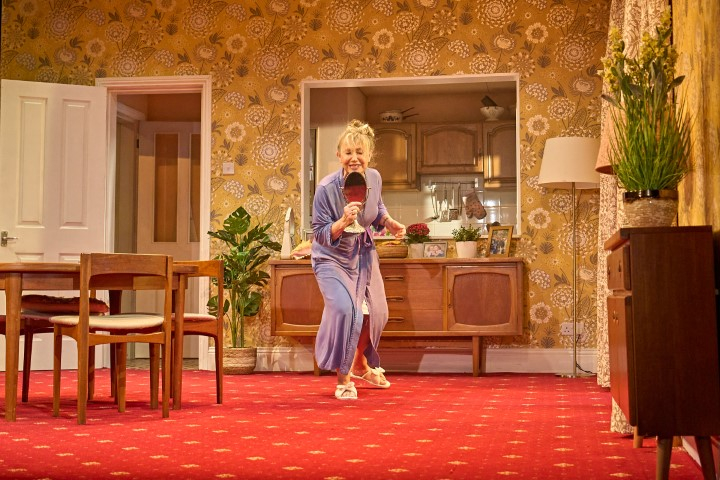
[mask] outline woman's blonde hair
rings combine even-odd
[[[374,151],[375,145],[375,135],[374,131],[370,125],[359,120],[355,119],[350,121],[338,140],[337,150],[340,152],[343,144],[346,143],[350,145],[362,145],[365,155],[371,157]]]

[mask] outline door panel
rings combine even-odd
[[[103,251],[107,248],[105,226],[107,186],[106,118],[107,88],[2,80],[0,120],[0,230],[4,230],[17,239],[0,248],[0,262],[33,261],[78,261],[80,252]],[[35,344],[44,344],[42,348],[34,348],[33,368],[52,369],[52,343],[49,334],[35,336]],[[0,349],[0,367],[4,368],[4,341]],[[0,313],[5,309],[4,294],[0,293]]]
[[[200,122],[140,122],[140,141],[138,173],[137,252],[170,254],[177,260],[189,260],[199,258],[199,204]],[[162,296],[151,292],[137,292],[137,308],[144,311],[162,311]],[[198,311],[198,281],[191,281],[186,296],[186,311]],[[197,342],[188,337],[184,347],[189,357],[197,356],[198,348]],[[138,345],[135,352],[137,358],[147,357],[147,347]]]

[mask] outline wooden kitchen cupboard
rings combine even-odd
[[[522,334],[523,320],[523,261],[519,258],[496,259],[381,259],[380,267],[385,287],[389,313],[389,319],[382,337],[429,338],[468,338],[472,339],[473,375],[478,377],[484,368],[481,362],[482,336],[517,335]],[[270,260],[271,280],[270,284],[271,304],[271,334],[287,336],[315,336],[322,316],[323,300],[308,260]]]
[[[416,123],[383,123],[373,125],[376,140],[375,151],[371,166],[380,172],[383,180],[383,189],[392,191],[399,190],[419,190],[419,181],[416,170]]]
[[[512,121],[486,122],[483,125],[483,168],[485,185],[489,187],[493,185],[493,182],[504,183],[516,183],[517,164],[516,145],[516,125],[514,120]]]
[[[658,437],[657,478],[668,478],[673,436],[695,436],[705,479],[715,478],[710,436],[720,434],[720,369],[718,363],[718,338],[713,260],[712,230],[710,226],[682,227],[621,228],[604,245],[610,252],[607,263],[609,288],[612,292],[608,299],[608,322],[611,394],[631,425],[637,428],[638,435]]]
[[[417,169],[420,174],[449,174],[482,173],[483,167],[481,155],[482,147],[482,123],[420,123],[418,127],[418,162]]]

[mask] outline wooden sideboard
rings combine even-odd
[[[720,434],[720,375],[718,363],[718,339],[713,261],[713,243],[711,227],[621,228],[603,246],[611,252],[607,260],[608,286],[612,293],[608,298],[610,371],[611,395],[639,435],[658,436],[658,478],[668,478],[673,436],[695,436],[705,478],[715,478],[710,436]]]
[[[389,311],[389,319],[382,337],[467,337],[472,339],[473,359],[473,376],[479,376],[482,370],[481,353],[483,336],[518,335],[522,333],[523,321],[523,261],[519,258],[479,258],[475,259],[381,259],[380,267],[385,287]],[[315,336],[321,320],[324,303],[312,270],[309,260],[271,260],[271,334],[285,336]]]

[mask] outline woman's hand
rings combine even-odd
[[[385,226],[387,230],[397,238],[401,238],[405,236],[406,230],[405,225],[389,217],[385,222]]]
[[[351,225],[357,218],[359,212],[362,207],[362,203],[356,201],[354,202],[350,202],[344,207],[342,220],[345,224],[345,226]]]

